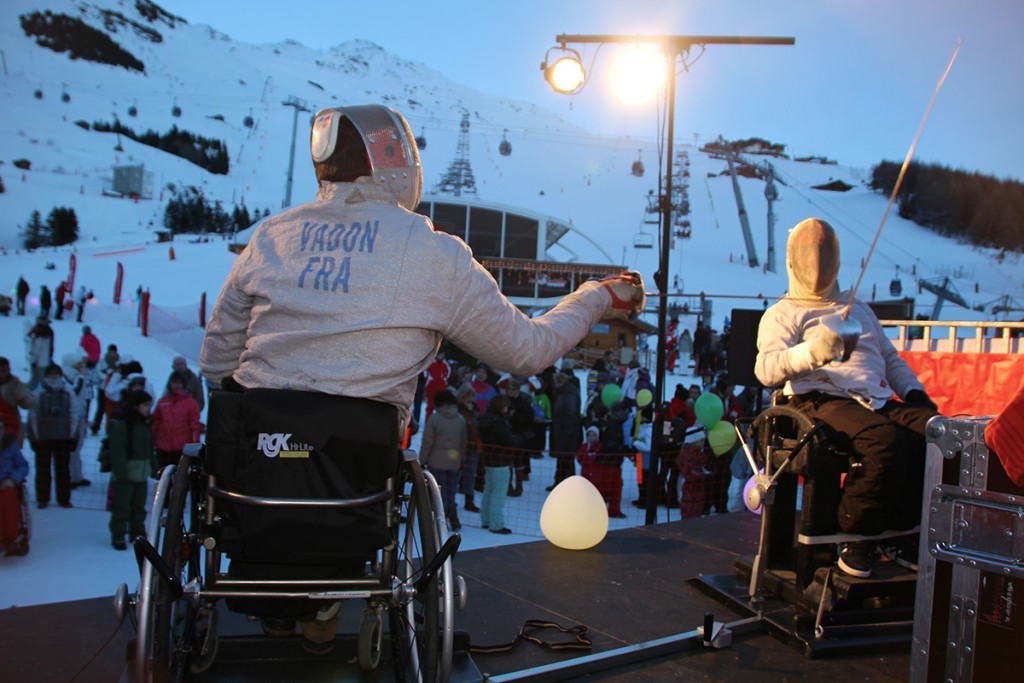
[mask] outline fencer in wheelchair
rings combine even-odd
[[[403,678],[444,681],[451,663],[452,548],[435,483],[398,444],[409,419],[417,378],[433,360],[443,338],[486,363],[516,374],[532,374],[554,363],[602,320],[635,316],[645,305],[643,282],[634,273],[583,283],[545,314],[532,319],[511,304],[462,240],[434,228],[429,218],[416,213],[423,181],[418,152],[409,124],[399,112],[377,104],[323,109],[313,119],[310,149],[319,185],[317,199],[263,220],[231,270],[211,314],[201,353],[202,374],[226,389],[212,394],[206,444],[161,477],[149,533],[136,547],[145,555],[138,601],[137,680],[161,677],[167,669],[180,676],[212,665],[216,652],[216,601],[261,618],[266,636],[293,635],[297,619],[307,653],[326,654],[334,643],[339,601],[366,599],[368,613],[359,637],[360,663],[369,668],[376,664],[385,611],[395,660]],[[232,561],[226,573],[217,566],[223,554]],[[121,611],[132,601],[120,592]]]
[[[850,291],[840,292],[837,282],[840,263],[839,242],[833,227],[821,219],[811,218],[798,223],[788,234],[786,259],[789,288],[785,296],[766,311],[759,324],[755,374],[766,387],[782,386],[780,406],[773,406],[755,422],[753,431],[764,448],[777,448],[780,461],[792,455],[785,467],[805,477],[803,525],[826,532],[831,528],[852,541],[841,545],[837,565],[846,575],[870,578],[880,547],[900,565],[916,570],[918,543],[913,531],[920,521],[924,474],[926,422],[938,413],[926,390],[886,336],[876,316],[864,302],[855,299],[849,308]],[[818,505],[807,510],[808,486],[817,487]],[[761,495],[768,487],[770,476],[761,476]],[[767,434],[775,424],[790,434]],[[845,472],[845,482],[839,490],[840,475]]]

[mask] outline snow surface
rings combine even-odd
[[[657,264],[657,249],[633,249],[634,234],[657,230],[642,224],[647,193],[657,186],[655,141],[593,136],[532,105],[492,98],[452,82],[424,65],[403,61],[366,42],[350,41],[323,53],[290,43],[252,47],[202,26],[160,27],[164,43],[149,44],[127,30],[116,35],[120,43],[147,62],[146,76],[68,58],[34,46],[18,29],[17,15],[36,8],[35,0],[9,0],[0,7],[0,32],[8,72],[0,82],[2,176],[6,189],[0,199],[0,292],[11,293],[20,274],[33,286],[29,313],[35,313],[40,284],[54,288],[67,272],[70,253],[76,253],[78,281],[97,295],[84,316],[104,345],[112,343],[141,362],[156,388],[163,388],[173,355],[184,354],[194,369],[198,363],[198,305],[205,292],[210,310],[234,258],[219,237],[200,245],[182,236],[171,245],[154,243],[153,228],[160,227],[169,184],[194,186],[230,207],[243,201],[252,209],[281,206],[294,112],[280,103],[291,94],[309,99],[311,108],[338,103],[329,93],[345,93],[344,101],[385,101],[407,114],[415,132],[429,138],[423,157],[426,186],[435,184],[455,154],[461,111],[471,111],[470,155],[481,198],[569,219],[615,260],[640,271],[649,282]],[[33,510],[32,552],[25,558],[0,558],[0,608],[112,594],[121,581],[133,586],[138,574],[131,554],[110,549],[103,503],[105,479],[86,469],[93,486],[74,492],[75,509]],[[786,289],[785,275],[748,267],[732,186],[721,162],[677,141],[676,150],[689,154],[692,238],[671,244],[670,281],[695,311],[699,292],[713,300],[712,325],[719,329],[732,308],[757,308]],[[1006,294],[1024,302],[1024,273],[1017,252],[998,260],[996,251],[958,244],[900,218],[892,212],[859,290],[862,298],[888,298],[888,286],[898,270],[906,293],[915,297],[914,277],[948,277],[971,304],[987,304]],[[786,230],[808,215],[822,216],[836,226],[843,248],[842,285],[854,283],[888,199],[866,188],[867,170],[771,158],[784,184],[775,207],[777,261],[782,271]],[[112,120],[112,112],[137,129],[167,130],[172,124],[228,142],[232,174],[216,177],[183,160],[123,139],[124,152],[114,152],[114,135],[83,131],[73,121]],[[81,240],[73,247],[20,251],[18,229],[36,208],[45,216],[55,206],[73,206],[81,224]],[[537,459],[521,516],[512,515],[513,536],[503,538],[472,527],[472,516],[464,517],[464,549],[538,538],[537,519],[552,462]],[[114,163],[141,163],[155,175],[154,199],[136,202],[100,194]],[[29,317],[0,317],[0,354],[11,359],[14,373],[28,380],[23,342]],[[739,178],[758,256],[763,263],[766,251],[764,182]],[[306,114],[300,115],[293,204],[313,198],[315,185],[305,149]],[[570,232],[550,253],[553,259],[608,262],[591,242]],[[139,286],[149,289],[156,307],[153,337],[141,338],[130,298]],[[80,325],[68,319],[54,322],[57,358],[77,347]],[[945,304],[943,319],[989,319],[990,315]],[[111,304],[117,262],[124,264],[125,304]],[[811,186],[841,178],[855,187],[846,194],[815,190]],[[929,314],[936,299],[928,292],[917,296],[917,311]],[[89,437],[82,458],[92,468],[98,438]],[[506,158],[496,152],[505,128],[514,151]],[[49,9],[75,14],[72,0],[51,0]],[[640,179],[629,173],[639,151],[647,170]],[[32,159],[32,171],[15,171],[9,162],[22,157]],[[642,523],[625,492],[629,518],[614,525]],[[170,116],[173,97],[185,112],[179,120]],[[250,131],[241,122],[250,110],[258,123]],[[130,16],[132,3],[108,2]],[[59,100],[63,83],[73,100],[66,105]],[[140,112],[133,120],[125,112],[133,102]],[[689,377],[669,378],[669,391],[677,381],[689,385]],[[43,101],[32,97],[38,87],[46,92]],[[205,118],[221,112],[226,122]]]

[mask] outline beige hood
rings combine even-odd
[[[817,218],[810,218],[802,221],[790,230],[786,249],[786,264],[789,283],[788,296],[804,307],[815,307],[834,302],[839,292],[837,281],[840,256],[839,242],[834,230],[827,222]]]

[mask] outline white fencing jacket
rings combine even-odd
[[[502,295],[493,277],[475,260],[464,241],[434,229],[426,217],[404,210],[387,191],[361,179],[353,183],[322,184],[317,200],[265,219],[233,266],[214,307],[204,338],[200,363],[203,374],[217,382],[231,375],[245,387],[284,388],[375,399],[395,405],[407,421],[418,377],[433,360],[443,337],[486,363],[515,374],[530,375],[552,364],[581,340],[611,304],[610,294],[597,282],[586,282],[547,313],[531,320]]]

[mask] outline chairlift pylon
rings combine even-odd
[[[507,138],[508,129],[503,129],[503,138],[499,146],[499,153],[503,156],[509,156],[512,151],[512,147],[510,143]]]
[[[631,170],[631,174],[636,177],[643,177],[645,169],[642,160],[642,150],[638,150],[638,159],[632,163]]]

